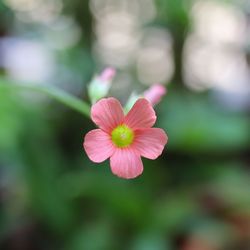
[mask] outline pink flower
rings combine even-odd
[[[93,162],[100,163],[110,158],[111,171],[119,177],[128,179],[138,177],[143,171],[143,166],[141,156],[150,159],[155,159],[160,156],[168,139],[166,134],[161,128],[150,128],[156,123],[156,116],[151,104],[145,98],[138,99],[126,116],[124,115],[122,107],[119,101],[114,98],[103,98],[91,107],[91,117],[94,122],[99,128],[91,131],[86,134],[83,145],[88,156]]]
[[[159,103],[164,95],[166,94],[166,88],[162,85],[158,84],[154,84],[154,85],[149,88],[149,89],[144,92],[144,96],[153,106]]]

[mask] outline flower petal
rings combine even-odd
[[[95,124],[101,128],[103,130],[109,133],[111,130],[123,122],[124,118],[123,110],[121,105],[119,101],[117,99],[113,98],[104,98],[102,99],[92,106],[91,111],[91,117]]]
[[[133,148],[139,152],[141,156],[151,159],[155,159],[162,154],[163,149],[167,142],[168,138],[164,130],[163,130],[159,128],[149,128],[147,129],[140,129],[135,131],[135,137],[133,145]]]
[[[109,135],[101,130],[102,129],[94,129],[96,130],[92,130],[86,134],[83,145],[86,152],[89,158],[94,162],[99,163],[105,160],[110,157],[113,153],[115,149],[112,143]]]
[[[151,104],[146,99],[142,98],[136,101],[136,102],[127,115],[126,114],[125,120],[125,124],[134,129],[139,128],[149,128],[153,126],[156,120],[156,117],[155,112]]]
[[[135,178],[136,177],[140,175],[143,171],[143,165],[140,157],[136,152],[131,149],[125,148],[127,149],[116,149],[114,154],[112,155],[110,159],[110,163],[111,169],[113,173],[114,174],[122,178],[129,179]]]

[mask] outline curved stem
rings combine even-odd
[[[90,116],[90,107],[88,104],[74,96],[60,89],[53,86],[34,85],[22,84],[17,84],[12,82],[7,79],[3,78],[0,78],[0,90],[3,89],[23,90],[27,90],[39,92],[47,95],[54,99],[71,108],[79,112],[89,118]]]

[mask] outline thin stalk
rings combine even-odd
[[[0,78],[0,92],[2,88],[3,89],[9,89],[21,91],[23,90],[34,91],[39,92],[44,94],[73,109],[79,112],[89,118],[90,116],[90,107],[87,103],[72,95],[56,87],[52,86],[34,85],[22,84],[18,84],[4,78]]]

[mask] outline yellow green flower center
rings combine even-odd
[[[119,125],[112,131],[111,135],[112,141],[116,146],[121,148],[126,147],[132,144],[134,138],[134,134],[132,130],[128,127],[125,125]]]

